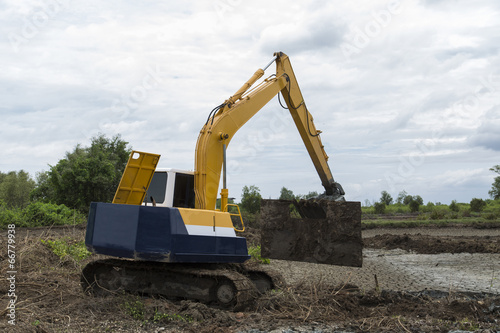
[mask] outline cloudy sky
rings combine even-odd
[[[120,134],[134,149],[162,154],[160,166],[193,170],[196,138],[210,110],[234,93],[257,69],[266,65],[275,51],[282,51],[289,56],[308,107],[322,136],[335,179],[343,185],[349,200],[378,200],[383,189],[395,196],[401,191],[421,195],[425,202],[468,202],[475,197],[486,199],[495,174],[488,169],[500,163],[500,3],[496,0],[467,1],[463,0],[275,1],[218,0],[214,1],[141,1],[5,0],[0,2],[1,84],[0,172],[25,169],[33,175],[54,165],[78,144],[89,145],[91,138],[101,132],[109,137]],[[239,198],[243,185],[257,185],[264,197],[278,197],[282,185],[298,194],[323,190],[318,177],[289,115],[274,99],[237,133],[228,150],[230,195]],[[266,77],[275,71],[272,65],[266,72]]]

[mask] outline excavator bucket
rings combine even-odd
[[[345,266],[362,267],[361,207],[360,202],[333,201],[325,199],[296,201],[288,200],[261,200],[261,221],[262,225],[261,242],[261,256],[276,259],[309,262]]]

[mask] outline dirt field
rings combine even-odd
[[[15,326],[8,323],[10,311],[8,307],[10,282],[3,277],[0,287],[0,330],[8,332],[280,332],[449,332],[457,331],[494,332],[500,331],[500,229],[445,228],[409,229],[373,229],[364,231],[363,268],[353,268],[272,260],[270,266],[283,274],[288,284],[286,288],[263,295],[247,311],[235,313],[221,310],[202,304],[184,300],[171,301],[158,297],[142,297],[123,294],[97,298],[84,295],[79,284],[81,267],[96,257],[92,257],[79,262],[69,257],[61,259],[40,241],[64,238],[80,242],[84,236],[84,229],[67,227],[54,229],[16,230],[15,292],[17,296]],[[4,277],[8,277],[9,265],[7,258],[7,231],[0,231],[0,270]],[[251,232],[247,237],[252,242],[258,242],[258,234]]]

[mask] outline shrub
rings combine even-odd
[[[462,218],[463,217],[471,217],[471,210],[469,209],[465,209],[461,211]]]
[[[268,258],[263,258],[261,255],[261,247],[259,246],[250,246],[248,249],[248,253],[251,257],[254,260],[262,264],[268,264],[270,263],[270,259]]]
[[[471,211],[476,212],[481,212],[484,208],[486,206],[486,202],[485,201],[481,199],[473,198],[470,203]]]
[[[499,215],[500,215],[500,200],[485,200],[485,201],[487,204],[485,208],[484,207],[483,212],[489,213],[493,213]]]
[[[241,211],[241,213],[245,226],[245,227],[260,228],[260,222],[259,215],[246,212],[247,211]],[[239,216],[238,219],[239,221]]]
[[[452,200],[451,204],[449,205],[449,209],[454,212],[459,212],[459,207],[456,200]]]
[[[16,208],[8,209],[6,204],[1,201],[0,202],[0,229],[5,228],[10,224],[14,224],[19,225],[21,221],[21,210]]]
[[[84,216],[80,213],[63,205],[57,205],[49,203],[33,202],[22,211],[22,220],[19,226],[29,227],[57,225],[74,224],[80,223],[84,221]]]
[[[497,218],[496,214],[492,213],[487,213],[489,214],[485,214],[483,217],[488,220],[495,220]]]
[[[382,202],[378,202],[374,203],[374,208],[375,214],[385,214],[386,208],[386,204]]]
[[[76,224],[83,223],[86,219],[84,215],[63,205],[57,205],[48,203],[36,202],[32,202],[25,209],[11,208],[7,208],[7,206],[0,201],[0,230],[10,224],[14,224],[19,227],[32,227],[58,225]]]
[[[405,206],[401,204],[397,204],[394,206],[398,207],[396,209],[396,213],[403,214],[401,213],[406,213],[407,211],[407,210],[406,206]]]
[[[409,203],[410,211],[411,212],[418,212],[419,210],[420,204],[418,200],[413,200]]]
[[[374,207],[372,206],[368,206],[370,207],[362,207],[362,214],[365,215],[375,214]]]
[[[424,206],[424,204],[421,208],[421,211],[426,212],[433,212],[431,211],[435,210],[436,205],[434,203],[430,202],[428,202],[427,205]]]
[[[430,217],[430,219],[434,220],[443,219],[445,218],[445,213],[440,209],[435,209],[431,212]]]

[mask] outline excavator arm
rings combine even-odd
[[[286,104],[322,182],[325,189],[325,194],[336,200],[343,200],[344,191],[340,185],[334,181],[332,174],[327,162],[328,158],[321,141],[320,132],[314,126],[313,119],[306,106],[293,71],[288,56],[281,52],[276,52],[271,62],[262,69],[258,69],[250,79],[232,96],[211,112],[199,135],[196,147],[195,162],[195,191],[196,199],[195,208],[200,209],[215,209],[217,194],[226,148],[237,131],[277,94],[281,92]],[[254,83],[263,76],[264,72],[275,60],[276,64],[276,74],[269,77],[253,88]],[[224,188],[222,195],[224,199]],[[227,189],[225,193],[227,197]]]

